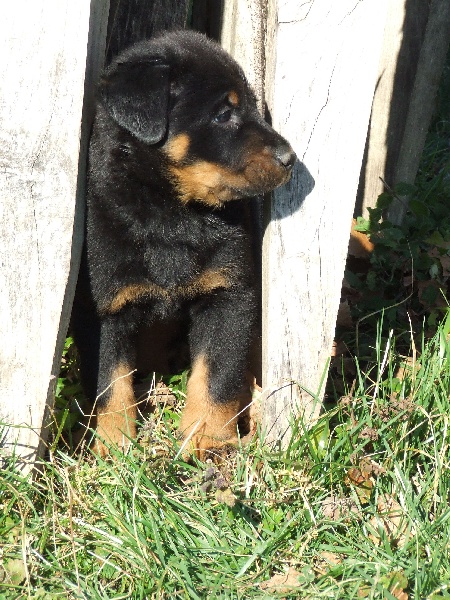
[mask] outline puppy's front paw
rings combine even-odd
[[[222,405],[211,405],[206,413],[187,406],[183,413],[180,425],[180,433],[183,440],[182,451],[185,458],[194,455],[203,461],[210,457],[215,462],[223,460],[224,455],[229,453],[230,448],[238,444],[237,427],[237,414],[238,410],[236,406]]]
[[[117,448],[126,454],[132,444],[131,440],[136,438],[136,431],[135,414],[129,415],[130,411],[124,411],[105,413],[101,413],[99,409],[97,412],[97,435],[92,439],[91,448],[95,453],[104,458],[111,454],[110,447]]]

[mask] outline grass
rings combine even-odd
[[[356,364],[357,375],[352,388],[306,435],[298,422],[288,448],[282,453],[273,452],[263,444],[261,434],[220,467],[209,464],[189,464],[176,457],[177,444],[173,436],[177,409],[161,404],[153,417],[153,425],[126,456],[117,451],[115,461],[104,461],[86,452],[74,457],[55,449],[50,452],[36,481],[22,476],[15,468],[13,459],[3,467],[0,480],[0,599],[146,599],[185,598],[240,599],[299,598],[433,600],[450,598],[450,472],[449,468],[450,364],[450,312],[432,340],[412,349],[409,357],[398,357],[393,337],[388,348],[379,339],[374,349],[375,363],[364,371]]]

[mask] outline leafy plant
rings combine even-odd
[[[437,324],[444,314],[450,290],[450,212],[447,207],[450,194],[450,161],[442,165],[438,176],[431,180],[419,176],[416,186],[399,185],[379,196],[376,208],[369,209],[369,219],[358,218],[355,229],[369,235],[374,247],[367,259],[366,265],[358,271],[349,264],[345,276],[351,290],[349,302],[354,320],[360,326],[356,332],[363,337],[358,340],[360,348],[364,348],[363,355],[367,355],[367,347],[376,330],[376,325],[382,311],[385,336],[390,329],[396,330],[398,345],[402,339],[402,332],[407,334],[403,339],[408,340],[410,327],[420,332],[424,321],[430,335],[436,330]],[[394,197],[406,196],[410,198],[409,209],[402,225],[396,226],[384,217]],[[350,341],[351,335],[347,339],[354,350],[355,345]]]

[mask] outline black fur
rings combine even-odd
[[[82,376],[88,396],[100,406],[108,406],[111,377],[118,363],[150,370],[181,369],[179,341],[186,340],[191,363],[200,355],[207,358],[210,401],[224,406],[242,390],[256,321],[257,303],[247,197],[267,192],[288,180],[295,156],[287,142],[262,120],[257,110],[255,99],[239,66],[219,46],[202,35],[180,30],[135,45],[117,57],[102,76],[89,154],[86,239],[73,314],[73,330],[81,358]]]

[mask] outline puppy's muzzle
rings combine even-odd
[[[289,145],[285,145],[287,146],[282,146],[275,149],[274,154],[275,159],[279,162],[284,169],[289,173],[291,172],[297,158],[296,154]]]

